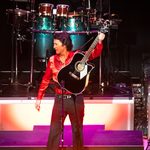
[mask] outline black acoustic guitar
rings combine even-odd
[[[58,76],[58,81],[61,86],[63,81],[63,88],[68,91],[76,95],[82,93],[84,91],[88,84],[89,80],[89,76],[91,72],[94,68],[95,67],[91,64],[87,62],[89,57],[96,45],[99,40],[97,34],[97,36],[89,48],[86,52],[85,54],[79,52],[74,55],[72,61],[66,66],[59,71]],[[107,32],[106,29],[103,28],[103,32]]]

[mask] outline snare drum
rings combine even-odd
[[[52,16],[52,14],[53,10],[52,12],[54,5],[49,3],[40,3],[39,6],[38,10],[39,8],[39,16]]]
[[[56,6],[56,13],[58,17],[67,17],[69,9],[69,5],[59,4]]]

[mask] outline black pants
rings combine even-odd
[[[73,146],[74,150],[78,150],[83,148],[83,135],[82,131],[83,127],[84,107],[84,103],[82,94],[77,96],[65,97],[62,99],[61,96],[56,96],[55,99],[54,106],[52,112],[51,122],[50,131],[48,139],[48,143],[47,148],[49,150],[58,150],[60,139],[60,137],[62,133],[62,122],[64,123],[66,116],[69,115],[70,123],[71,121],[73,140]],[[63,107],[62,107],[62,101],[63,99]],[[63,112],[63,116],[62,118],[62,113]],[[63,108],[63,110],[62,112],[62,108]]]

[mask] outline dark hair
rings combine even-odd
[[[54,39],[57,39],[62,42],[63,45],[66,45],[68,51],[72,50],[73,44],[72,46],[72,41],[70,37],[69,33],[65,32],[61,33],[58,33],[54,34]]]

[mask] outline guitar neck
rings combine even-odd
[[[86,52],[85,56],[82,58],[81,62],[85,63],[88,59],[90,56],[92,52],[99,40],[98,38],[98,34],[97,36],[89,48]]]
[[[92,52],[99,40],[98,35],[97,36],[89,48],[86,52],[85,56],[82,58],[81,62],[84,63],[87,61],[90,56]],[[104,19],[102,23],[101,21],[101,26],[100,31],[101,33],[105,33],[108,32],[109,26],[110,26],[110,22],[107,20],[105,21]]]

